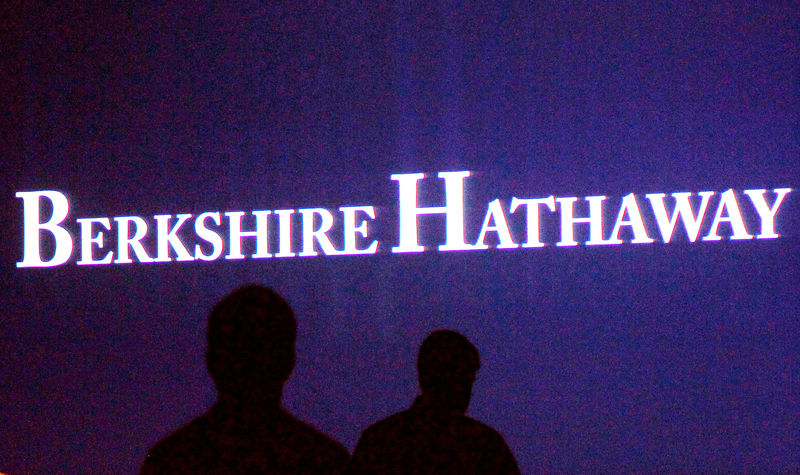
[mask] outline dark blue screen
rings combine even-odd
[[[450,328],[465,334],[480,350],[481,364],[468,413],[502,433],[524,472],[790,472],[800,470],[798,271],[798,191],[788,193],[775,217],[776,239],[731,240],[732,224],[720,224],[721,241],[704,241],[722,192],[735,189],[749,234],[758,234],[758,218],[742,190],[798,187],[800,136],[800,12],[793,2],[710,5],[679,2],[446,2],[412,2],[240,2],[229,6],[146,1],[116,6],[33,1],[7,10],[2,60],[2,249],[0,396],[0,471],[10,473],[135,473],[152,444],[213,404],[216,394],[204,363],[206,319],[213,304],[242,284],[263,283],[284,295],[298,316],[297,365],[283,392],[285,408],[352,449],[364,427],[410,405],[418,391],[415,360],[421,340],[435,328]],[[376,215],[359,247],[378,240],[376,253],[363,255],[120,264],[79,267],[80,218],[142,216],[155,231],[154,215],[167,214],[338,207],[372,205]],[[489,232],[487,250],[443,252],[445,216],[419,217],[421,253],[397,253],[399,189],[391,174],[426,173],[419,185],[419,206],[443,206],[446,197],[439,171],[468,171],[464,184],[464,236],[475,244],[489,203],[499,198],[516,244],[526,240],[523,212],[508,213],[511,198],[579,197],[575,215],[586,216],[585,196],[607,196],[604,233],[610,233],[623,195],[635,193],[653,244],[632,244],[628,227],[621,245],[585,246],[589,227],[576,224],[579,246],[559,246],[559,214],[542,209],[542,248],[499,249],[499,233]],[[69,199],[68,228],[75,242],[72,258],[63,265],[39,268],[16,267],[23,257],[23,202],[14,193],[57,189]],[[680,223],[669,244],[660,239],[645,193],[716,192],[697,240],[690,243]],[[43,254],[54,245],[43,232]],[[155,255],[155,237],[143,243]]]

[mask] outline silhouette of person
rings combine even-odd
[[[238,289],[216,305],[209,315],[206,360],[208,369],[218,391],[218,400],[212,408],[155,445],[149,452],[141,469],[141,474],[340,473],[346,468],[349,456],[342,446],[317,430],[293,417],[280,406],[283,385],[294,368],[295,359],[296,320],[288,303],[275,292],[265,287],[253,285]]]
[[[348,472],[353,474],[374,473],[387,473],[488,474],[493,473],[518,474],[519,470],[513,455],[501,435],[490,427],[465,416],[471,397],[472,386],[480,363],[477,349],[461,334],[447,330],[437,330],[430,334],[421,345],[418,358],[418,372],[421,394],[409,409],[393,415],[370,426],[362,434],[352,457]]]

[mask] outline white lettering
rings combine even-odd
[[[217,226],[221,226],[221,216],[219,212],[207,212],[199,215],[195,220],[195,231],[198,237],[207,242],[212,243],[212,252],[209,256],[203,253],[200,244],[195,244],[195,249],[194,258],[206,261],[211,261],[215,260],[221,255],[223,248],[223,241],[219,234],[212,230],[208,229],[205,225],[206,219],[211,218]]]
[[[717,241],[722,239],[717,233],[719,224],[723,222],[730,223],[733,233],[730,237],[731,240],[736,240],[753,239],[752,235],[748,234],[733,190],[729,189],[721,194],[721,199],[709,232],[703,239],[705,241]],[[727,216],[722,216],[723,212],[727,212]]]
[[[574,225],[580,223],[588,223],[590,227],[590,239],[584,243],[587,245],[597,245],[610,244],[610,242],[603,240],[602,213],[602,202],[607,198],[604,196],[589,196],[584,199],[589,202],[589,217],[579,218],[573,217],[573,203],[577,201],[577,197],[573,197],[555,198],[560,206],[561,230],[561,240],[555,244],[558,246],[575,246],[579,244],[574,239]]]
[[[610,244],[621,244],[622,240],[618,238],[621,226],[631,226],[633,232],[634,238],[630,243],[652,243],[653,239],[648,237],[640,212],[637,201],[634,194],[630,193],[624,197],[611,235],[607,242]],[[629,219],[623,219],[627,211]]]
[[[464,178],[470,176],[470,171],[459,171],[457,172],[439,172],[437,176],[445,180],[445,206],[439,207],[417,207],[417,181],[425,177],[424,173],[404,174],[392,174],[391,179],[399,183],[399,244],[391,249],[393,253],[422,252],[426,249],[418,243],[417,216],[423,214],[446,214],[446,243],[438,247],[439,251],[471,250],[475,247],[464,242],[464,218],[463,185]]]
[[[374,239],[366,249],[357,249],[357,240],[356,233],[360,234],[364,238],[368,237],[367,223],[366,219],[361,220],[357,227],[356,225],[357,213],[364,213],[371,219],[375,219],[375,211],[373,206],[357,206],[353,207],[340,207],[339,210],[343,213],[344,227],[344,248],[340,253],[345,255],[364,254],[375,254],[379,243]]]
[[[241,239],[244,237],[256,237],[256,253],[251,256],[253,258],[268,258],[273,256],[268,251],[268,235],[267,218],[271,211],[253,211],[252,213],[256,218],[256,230],[247,232],[241,230],[241,219],[245,212],[228,212],[224,213],[229,219],[230,232],[229,237],[230,242],[229,247],[229,254],[224,257],[229,260],[234,259],[245,259],[241,251]]]
[[[647,194],[646,197],[650,202],[663,242],[669,243],[671,239],[678,217],[680,216],[690,242],[695,242],[699,232],[710,197],[715,193],[711,191],[703,191],[698,193],[701,197],[701,202],[696,218],[688,198],[693,194],[688,192],[672,193],[671,195],[675,200],[675,205],[671,217],[667,219],[667,213],[664,201],[665,194],[661,193],[655,194]]]
[[[483,224],[477,241],[473,248],[478,249],[488,249],[489,246],[484,243],[485,237],[487,232],[492,231],[497,232],[500,243],[497,247],[501,249],[516,248],[520,246],[513,241],[499,198],[495,200],[489,203]],[[495,225],[488,225],[492,220]]]
[[[23,200],[23,261],[17,262],[16,267],[49,267],[61,265],[70,258],[72,251],[72,238],[68,231],[59,225],[68,216],[69,204],[65,195],[57,191],[35,191],[31,192],[18,192],[15,196]],[[40,252],[40,236],[42,230],[50,232],[55,240],[55,251],[53,257],[47,261],[43,261]],[[52,204],[53,212],[49,220],[43,223],[39,223],[40,211],[40,198],[49,199]]]
[[[512,198],[510,212],[514,213],[520,205],[526,206],[526,213],[527,241],[521,246],[524,248],[543,247],[546,245],[540,241],[539,205],[543,204],[547,206],[551,212],[556,212],[554,195],[546,198],[536,199],[524,199]]]
[[[92,254],[92,245],[96,244],[99,250],[103,248],[104,233],[99,230],[96,236],[92,237],[92,224],[95,223],[101,224],[106,230],[110,230],[111,227],[109,218],[86,218],[76,220],[80,224],[81,230],[81,260],[77,261],[76,265],[100,265],[111,264],[113,257],[113,251],[109,251],[101,260],[94,260]]]
[[[311,208],[309,209],[298,209],[302,216],[303,234],[303,250],[297,255],[302,256],[316,256],[318,254],[314,248],[314,239],[316,239],[324,254],[329,255],[334,255],[339,253],[332,244],[327,236],[327,232],[333,227],[334,219],[332,215],[327,209],[321,208]],[[314,230],[314,215],[319,215],[321,219],[320,227]]]
[[[791,188],[778,188],[773,190],[777,195],[771,208],[768,206],[764,197],[766,190],[762,189],[758,190],[745,190],[744,192],[750,199],[759,215],[761,223],[761,232],[755,237],[758,239],[772,239],[780,237],[774,231],[774,219],[780,205],[787,194],[792,191]]]
[[[276,210],[275,212],[279,217],[279,252],[275,254],[275,257],[282,258],[289,257],[293,257],[297,254],[291,251],[291,216],[295,211],[291,209],[286,210]]]
[[[168,262],[172,260],[169,256],[169,247],[171,245],[177,255],[177,261],[191,261],[193,258],[183,244],[176,234],[184,222],[193,216],[190,214],[177,214],[178,221],[168,232],[168,222],[172,215],[158,215],[154,216],[157,222],[157,256],[153,262]]]
[[[113,261],[116,265],[134,262],[129,257],[128,250],[129,246],[133,250],[138,260],[143,263],[152,262],[153,260],[146,252],[140,241],[144,238],[147,232],[147,224],[145,220],[137,216],[129,216],[125,217],[116,217],[113,219],[117,222],[118,234],[118,246],[117,259]],[[133,237],[129,237],[129,223],[133,223],[135,229]]]

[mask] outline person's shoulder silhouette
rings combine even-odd
[[[513,455],[501,435],[490,427],[464,415],[468,407],[475,376],[480,364],[477,350],[462,334],[447,330],[438,330],[427,336],[420,349],[418,359],[418,372],[421,394],[409,409],[393,415],[372,425],[363,432],[351,459],[349,473],[448,473],[468,474],[489,473],[518,474],[519,470]]]
[[[218,390],[218,401],[208,412],[195,419],[155,445],[149,452],[141,469],[141,474],[270,473],[341,473],[347,465],[348,453],[340,444],[286,412],[280,405],[283,386],[294,368],[295,358],[296,320],[288,303],[275,292],[265,287],[252,285],[238,289],[215,306],[210,315],[208,324],[206,360],[209,372]]]

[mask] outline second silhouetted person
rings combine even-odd
[[[363,432],[351,460],[350,473],[392,473],[485,474],[489,473],[518,474],[519,470],[513,455],[501,435],[491,428],[464,415],[470,402],[472,387],[480,363],[477,349],[461,334],[447,330],[438,330],[427,336],[420,349],[418,359],[418,371],[421,394],[410,408],[376,423]]]

